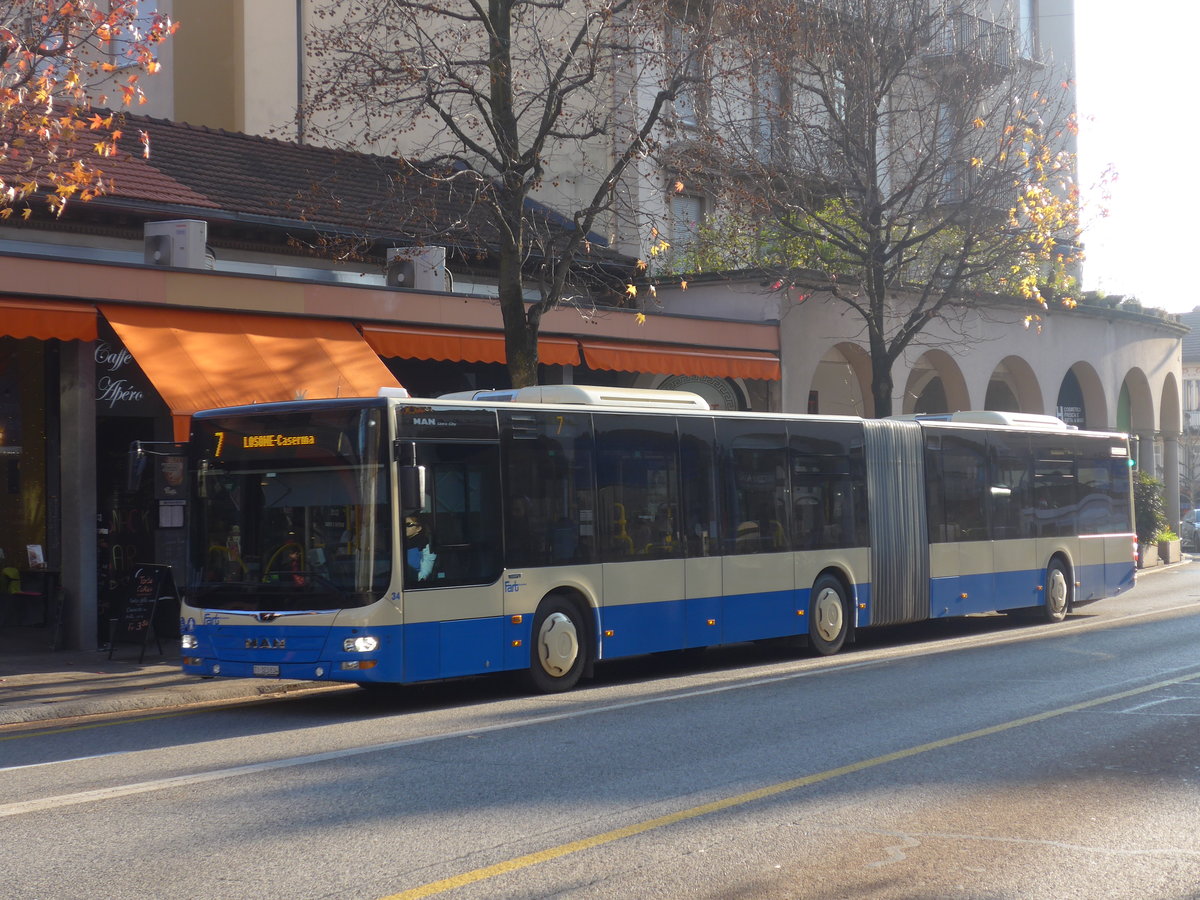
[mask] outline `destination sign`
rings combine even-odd
[[[201,456],[218,463],[230,464],[245,463],[253,467],[272,467],[293,462],[297,464],[326,464],[338,460],[351,463],[383,454],[386,429],[382,428],[383,409],[357,408],[320,408],[305,412],[265,413],[260,415],[200,416],[193,420],[195,439],[194,448]]]
[[[313,433],[295,434],[287,434],[278,432],[266,433],[242,433],[232,434],[224,430],[214,430],[212,434],[213,442],[213,458],[221,458],[231,455],[243,455],[234,451],[276,450],[282,448],[312,447],[318,444],[318,437]]]
[[[245,435],[241,437],[242,447],[246,449],[288,447],[310,445],[315,445],[317,441],[315,435],[298,435],[266,434],[264,435]]]

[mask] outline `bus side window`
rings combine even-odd
[[[683,486],[682,499],[683,539],[688,557],[712,556],[720,553],[719,525],[716,500],[715,435],[712,420],[681,417],[678,421],[680,436],[680,473]]]
[[[436,444],[418,444],[418,458],[428,473],[427,486],[431,508],[423,516],[419,510],[404,510],[429,528],[429,547],[433,555],[433,570],[418,586],[425,587],[491,583],[500,576],[501,548],[499,482],[499,448],[496,444],[440,443]]]
[[[787,434],[785,424],[748,420],[720,420],[718,424],[718,437],[721,449],[723,481],[721,490],[722,516],[725,552],[733,554],[786,551],[791,545],[789,524]]]
[[[988,484],[992,538],[997,540],[1033,537],[1032,518],[1032,477],[1030,469],[1030,449],[1028,436],[1021,434],[989,435],[989,459]]]
[[[1060,536],[1075,533],[1078,492],[1075,455],[1072,447],[1063,445],[1063,437],[1034,435],[1030,438],[1034,449],[1033,501],[1035,516],[1035,527],[1037,536]]]
[[[926,472],[926,497],[928,532],[929,543],[944,543],[953,539],[947,534],[946,519],[945,483],[942,470],[941,437],[934,435],[927,435],[926,440],[924,464]]]
[[[594,445],[590,415],[523,410],[502,410],[500,416],[506,498],[505,525],[508,564],[513,567],[594,562],[597,512],[592,476]]]
[[[862,532],[859,505],[865,497],[865,469],[862,463],[862,433],[860,427],[848,424],[792,422],[788,425],[793,548],[797,550],[857,546]]]
[[[946,514],[947,539],[954,541],[979,541],[988,539],[987,514],[987,460],[985,440],[982,435],[943,434],[941,456],[944,506]]]
[[[675,421],[672,417],[632,415],[598,414],[594,417],[598,501],[601,514],[601,557],[604,561],[677,557],[683,555],[679,532],[679,463]]]

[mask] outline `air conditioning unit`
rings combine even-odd
[[[144,260],[147,265],[200,269],[211,268],[206,251],[207,223],[201,220],[167,220],[169,221],[147,222],[144,226]]]
[[[450,292],[453,288],[453,278],[446,268],[446,249],[442,247],[413,247],[409,248],[389,248],[386,252],[386,284],[390,287],[406,289]]]

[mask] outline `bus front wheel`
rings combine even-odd
[[[1069,610],[1072,597],[1073,585],[1063,562],[1055,557],[1049,564],[1046,571],[1044,617],[1050,622],[1060,622],[1064,620]]]
[[[848,605],[845,591],[840,580],[830,575],[822,575],[816,582],[811,591],[809,609],[809,643],[814,652],[822,656],[835,654],[840,651],[848,635],[849,625]]]
[[[528,681],[534,690],[544,693],[567,692],[577,684],[585,668],[588,652],[588,633],[578,607],[563,597],[551,595],[542,601],[535,616],[531,637],[530,667],[528,671]]]

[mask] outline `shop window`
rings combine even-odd
[[[47,508],[45,343],[39,341],[0,338],[0,550],[3,566],[28,567],[29,546],[40,547],[44,559],[47,554]]]

